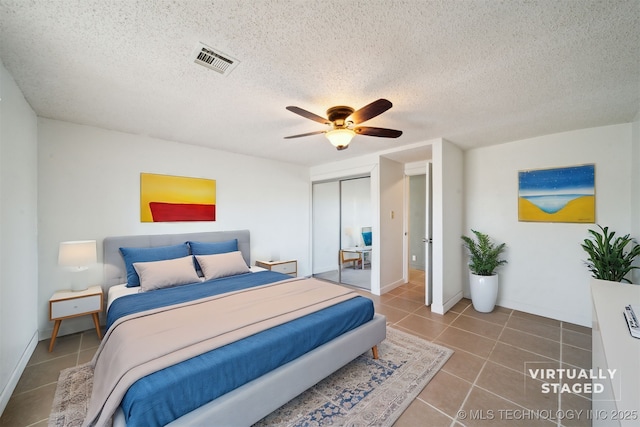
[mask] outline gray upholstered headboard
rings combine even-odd
[[[208,232],[158,235],[142,235],[111,237],[105,238],[103,242],[104,268],[104,286],[109,287],[118,284],[126,283],[127,277],[125,265],[119,249],[121,247],[134,247],[147,248],[160,246],[180,244],[189,241],[214,242],[238,239],[238,247],[241,252],[247,264],[250,265],[250,235],[249,230],[234,230],[232,231]]]

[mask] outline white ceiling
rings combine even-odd
[[[308,165],[314,165],[441,137],[466,149],[576,129],[633,121],[640,108],[640,0],[579,0],[505,1],[447,0],[435,1],[351,0],[237,0],[147,0],[0,0],[0,57],[39,116]],[[404,134],[396,140],[357,135],[348,150],[337,152],[322,135],[286,140],[284,136],[324,129],[322,125],[284,110],[291,104],[321,115],[333,105],[348,105],[357,109],[379,98],[391,99],[394,108],[364,124],[403,130]],[[240,64],[227,77],[193,63],[190,56],[199,41],[240,60]]]

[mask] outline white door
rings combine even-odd
[[[425,295],[425,304],[430,305],[432,301],[432,250],[431,243],[432,231],[431,196],[432,192],[431,181],[431,163],[426,163],[425,168],[417,174],[408,176],[409,182],[408,188],[409,196],[409,230],[408,247],[410,275],[415,275],[413,280],[424,277]]]
[[[432,163],[428,161],[425,177],[425,191],[426,195],[425,200],[425,226],[426,234],[423,242],[425,246],[425,305],[429,306],[432,301],[432,280],[433,276],[432,267],[432,262],[433,258],[432,253],[432,238],[433,234],[432,211]]]

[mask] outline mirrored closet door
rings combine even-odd
[[[371,266],[372,214],[370,176],[318,183],[314,183],[312,196],[313,276],[335,282],[367,289],[371,288]]]

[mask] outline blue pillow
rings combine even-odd
[[[371,246],[372,244],[372,232],[363,232],[362,235],[365,247],[366,246]]]
[[[232,252],[238,251],[238,243],[236,238],[232,240],[215,242],[203,242],[189,241],[186,243],[190,245],[192,255],[211,255]]]
[[[161,261],[171,259],[181,258],[189,255],[189,248],[186,243],[177,245],[156,247],[148,248],[119,248],[125,263],[127,274],[127,282],[126,287],[133,287],[140,286],[140,282],[139,277],[133,265],[134,263],[139,262]]]
[[[232,240],[215,242],[205,242],[189,241],[186,243],[190,246],[192,255],[213,255],[238,251],[238,247],[237,238]],[[199,274],[199,275],[203,272],[196,258],[194,256],[194,261],[195,267]]]

